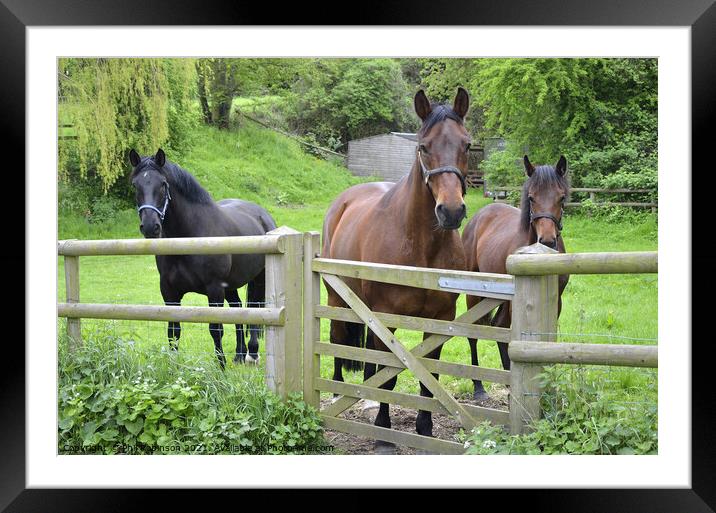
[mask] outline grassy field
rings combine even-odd
[[[237,197],[256,202],[267,208],[279,225],[286,225],[301,231],[320,231],[325,210],[336,195],[349,186],[361,182],[336,163],[327,162],[305,154],[296,142],[246,123],[239,131],[219,131],[209,128],[200,128],[194,145],[180,165],[190,171],[211,193],[214,199]],[[562,340],[592,342],[623,342],[634,337],[633,343],[654,343],[657,336],[657,275],[572,276],[563,297],[563,309],[559,324]],[[83,257],[80,262],[80,294],[83,302],[150,304],[162,304],[154,258],[147,256]],[[568,252],[657,250],[657,227],[654,215],[619,221],[606,221],[567,213],[564,222],[564,237]],[[133,207],[128,205],[107,222],[93,223],[80,216],[60,213],[58,231],[60,239],[139,238],[138,219]],[[167,345],[165,323],[84,320],[84,332],[108,333],[159,350]],[[184,325],[179,350],[204,354],[213,360],[211,340],[206,325]],[[469,349],[466,339],[453,339],[444,346],[442,360],[469,363]],[[495,342],[481,340],[479,347],[481,365],[500,368]],[[626,388],[640,387],[648,378],[644,374],[614,371],[615,380]],[[472,385],[470,381],[442,376],[441,381],[456,395],[471,393]],[[482,191],[471,189],[466,198],[470,217],[491,200],[482,197]],[[235,348],[234,327],[225,326],[224,349],[231,356]],[[420,342],[422,334],[399,330],[396,335],[410,347]],[[396,390],[417,392],[417,382],[403,373]],[[58,300],[64,300],[64,274],[62,259],[58,259]],[[182,304],[205,305],[206,297],[189,293]],[[323,357],[320,372],[325,378],[332,375],[333,360]],[[344,373],[348,382],[362,382],[362,373]],[[322,340],[328,341],[328,321],[322,321]],[[458,299],[458,313],[465,311],[465,299]],[[229,363],[229,376],[238,372]]]

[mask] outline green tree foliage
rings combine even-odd
[[[60,137],[58,144],[59,163],[58,175],[65,182],[88,182],[104,193],[128,171],[125,155],[132,146],[141,152],[152,153],[161,146],[177,152],[185,145],[193,126],[195,118],[191,104],[195,82],[193,64],[188,60],[148,59],[85,59],[71,58],[59,60],[59,120],[62,125],[69,125],[68,137]]]
[[[575,185],[603,186],[607,176],[618,174],[631,183],[640,180],[626,175],[649,176],[644,183],[654,180],[657,163],[657,61],[653,59],[529,59],[446,59],[425,61],[426,82],[429,91],[451,86],[450,81],[466,84],[484,115],[486,135],[500,135],[514,142],[509,148],[519,149],[528,147],[532,162],[554,163],[562,153],[568,157]]]
[[[412,111],[411,92],[401,72],[401,63],[394,59],[322,59],[304,62],[300,76],[291,89],[290,111],[287,116],[290,128],[298,133],[314,135],[319,142],[342,141],[383,133],[393,130],[408,130],[417,128]]]
[[[197,59],[196,63],[198,96],[205,123],[225,129],[231,126],[232,103],[235,97],[242,95],[246,96],[272,94],[288,89],[296,79],[296,73],[301,63],[296,59],[287,59],[217,58]]]

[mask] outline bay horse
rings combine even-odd
[[[524,165],[527,177],[522,189],[520,209],[501,203],[494,203],[482,208],[467,224],[462,235],[468,271],[506,274],[506,258],[519,248],[539,242],[561,253],[567,252],[561,234],[564,203],[571,190],[567,176],[567,161],[562,155],[555,167],[544,165],[535,168],[525,154]],[[485,323],[489,322],[494,326],[509,327],[511,323],[511,303],[505,302],[498,309],[491,321],[489,315],[477,322]],[[498,342],[503,369],[510,370],[510,362],[506,343]],[[480,401],[488,398],[481,381],[474,380],[474,399]],[[569,275],[560,275],[558,291],[558,317],[561,310],[561,295],[568,282]],[[469,339],[472,365],[478,366],[477,339]],[[467,294],[466,299],[468,309],[478,303],[481,298]]]
[[[469,95],[463,88],[459,88],[452,106],[431,103],[422,89],[414,97],[415,112],[423,123],[417,135],[417,151],[411,171],[396,183],[375,182],[356,185],[341,193],[330,206],[324,219],[321,257],[328,258],[447,269],[465,269],[465,256],[458,229],[466,215],[464,199],[470,138],[462,122],[469,108]],[[457,294],[346,278],[345,283],[374,311],[445,320],[454,320]],[[372,348],[388,351],[384,343],[362,324],[331,320],[330,343]],[[432,420],[430,411],[419,410],[416,421],[416,430],[421,435],[432,436]],[[335,357],[333,380],[343,381],[342,368],[357,369],[356,363]],[[387,428],[391,426],[388,403],[381,403],[374,425]],[[327,283],[328,305],[345,307],[346,303]],[[377,441],[375,450],[392,453],[395,445]],[[375,364],[365,364],[364,379],[370,378],[376,371]],[[391,390],[395,387],[397,376],[380,387]],[[421,383],[420,396],[432,397],[432,393]],[[427,357],[439,359],[441,347]]]
[[[155,155],[142,157],[133,148],[128,156],[133,168],[130,178],[133,187],[140,221],[139,229],[145,238],[157,238],[262,235],[276,228],[276,223],[265,209],[253,203],[237,199],[226,199],[216,202],[188,171],[167,160],[163,150],[159,149]],[[237,288],[247,285],[247,305],[258,304],[265,300],[265,257],[260,254],[222,255],[156,255],[156,263],[160,276],[160,291],[166,305],[180,305],[183,297],[188,291],[206,295],[210,306],[221,307],[226,300],[231,307],[242,307]],[[234,362],[258,362],[259,326],[249,326],[250,337],[247,354],[243,324],[236,324],[237,347]],[[223,324],[210,323],[209,328],[219,363],[224,369],[226,361],[222,346]],[[180,322],[168,322],[168,336],[170,347],[177,350],[181,331]]]

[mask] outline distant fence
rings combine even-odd
[[[637,207],[651,208],[653,212],[658,206],[658,202],[610,201],[597,201],[596,194],[644,194],[654,192],[650,189],[638,189],[616,188],[612,189],[602,188],[593,188],[575,187],[570,189],[573,192],[589,193],[589,198],[595,205],[614,206]],[[485,194],[492,197],[497,202],[505,202],[504,198],[499,193],[503,193],[521,191],[521,187],[513,186],[488,187],[486,184]],[[583,202],[566,202],[565,207],[575,207],[582,206]]]

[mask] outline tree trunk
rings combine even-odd
[[[198,94],[203,116],[204,122],[210,126],[213,122],[212,115],[207,96],[206,85],[206,69],[204,64],[199,61],[196,62],[197,76]]]

